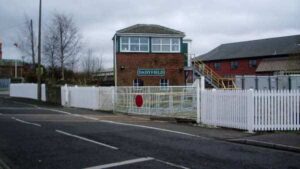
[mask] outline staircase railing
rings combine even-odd
[[[212,69],[208,66],[201,60],[199,59],[193,58],[193,62],[194,68],[195,68],[200,71],[203,75],[210,79],[213,84],[219,88],[228,89],[236,89],[235,80],[234,78],[226,78],[222,77]]]

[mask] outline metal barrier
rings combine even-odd
[[[238,89],[243,89],[268,90],[299,90],[300,88],[300,77],[299,73],[294,75],[284,75],[264,76],[256,76],[252,75],[236,76],[235,79],[237,86]]]
[[[163,87],[157,86],[148,86],[146,87],[119,87],[115,88],[115,97],[114,95],[115,103],[115,111],[119,112],[146,115],[156,116],[171,117],[181,118],[192,119],[196,120],[197,116],[196,112],[197,106],[197,96],[196,87],[190,86],[168,86]]]

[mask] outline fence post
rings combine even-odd
[[[66,105],[63,105],[68,107],[69,105],[69,93],[67,84],[66,83],[64,87],[65,89],[65,103],[64,104]]]
[[[199,124],[201,120],[200,117],[201,119],[200,114],[200,84],[198,79],[194,82],[196,82],[196,88],[197,102],[196,100],[197,104],[197,123]],[[202,77],[201,78],[202,80]]]
[[[251,90],[247,91],[247,128],[249,133],[253,133],[254,129],[254,91],[253,89],[249,89]]]
[[[115,92],[116,86],[113,86],[112,89],[112,111],[115,112]]]
[[[200,79],[200,88],[201,90],[205,90],[205,76],[201,76]]]

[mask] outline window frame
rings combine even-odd
[[[149,37],[137,36],[121,36],[119,42],[120,40],[120,52],[129,53],[149,53],[150,49],[150,42]],[[134,45],[138,45],[139,50],[137,51],[135,51],[131,50],[131,46],[132,44]],[[133,38],[138,38],[139,43],[132,43],[131,40]],[[145,50],[146,51],[142,50],[141,52],[141,45],[146,45],[147,44],[147,51]],[[122,47],[124,44],[127,45],[128,45],[128,50],[123,50]],[[147,43],[146,43],[141,43],[141,39],[143,38],[147,39]],[[123,38],[128,38],[128,41],[126,43],[122,42]]]
[[[168,90],[169,88],[169,80],[167,79],[162,78],[161,80],[160,78],[160,90]]]
[[[152,37],[151,40],[151,52],[154,53],[181,53],[181,39],[176,37],[167,37],[169,38],[161,37]],[[169,47],[169,51],[163,51],[163,46],[167,46],[168,45]],[[153,49],[153,45],[158,46],[159,46],[160,50],[155,50]],[[176,50],[173,51],[173,46],[178,46],[178,50],[174,51]],[[167,43],[163,43],[163,39],[167,39],[170,41]],[[159,43],[155,43],[152,41],[159,39]],[[177,42],[178,40],[178,43],[176,44],[173,43],[173,40],[175,43],[175,38]]]
[[[239,67],[239,61],[232,61],[231,60],[230,65],[231,70],[237,70]],[[235,65],[235,63],[236,63],[236,64]]]
[[[137,78],[133,80],[133,87],[139,87],[144,86],[143,81],[142,79],[138,78]]]
[[[248,63],[249,63],[249,67],[252,68],[257,68],[257,60],[255,59],[250,59]],[[252,63],[255,62],[255,64]]]
[[[215,70],[221,70],[221,63],[219,62],[215,62],[214,65],[213,65]],[[215,66],[218,65],[220,66]]]

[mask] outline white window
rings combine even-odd
[[[133,82],[133,86],[136,87],[143,86],[143,81],[140,79],[134,79]]]
[[[149,38],[145,37],[121,37],[120,40],[121,52],[148,52],[149,50]]]
[[[152,52],[156,52],[171,53],[179,53],[180,51],[180,38],[152,38],[152,47],[151,45]]]
[[[169,85],[169,81],[166,79],[160,79],[160,86],[161,90],[167,90]]]

